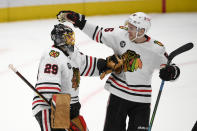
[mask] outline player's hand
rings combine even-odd
[[[106,61],[107,59],[107,67],[109,68],[114,72],[118,74],[122,72],[123,66],[123,58],[122,60],[121,56],[114,54],[116,55],[114,55],[107,57]]]
[[[84,27],[86,22],[85,17],[85,15],[82,15],[73,11],[60,11],[57,15],[57,17],[58,21],[62,23],[67,21],[70,22],[76,27],[80,28],[82,30]]]
[[[174,64],[170,65],[167,65],[164,67],[160,69],[159,76],[162,80],[168,81],[177,79],[178,78],[180,74],[180,70],[179,67]]]
[[[110,74],[112,71],[111,69],[107,67],[107,63],[105,59],[99,59],[97,63],[97,67],[99,71],[100,78],[102,79],[105,77],[101,78],[101,75],[105,72],[109,71]]]
[[[105,76],[106,75],[112,72],[119,73],[121,73],[123,66],[123,61],[120,56],[116,55],[114,55],[107,57],[106,60],[102,59],[99,59],[97,63],[98,71],[99,69],[100,79],[103,79]]]

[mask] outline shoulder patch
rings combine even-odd
[[[128,29],[128,27],[124,26],[119,26],[120,29],[123,29],[127,31]]]
[[[159,45],[160,46],[164,46],[162,43],[156,40],[155,39],[154,43]]]
[[[125,41],[120,41],[120,45],[122,48],[125,47],[126,43]]]
[[[59,51],[51,50],[49,54],[50,56],[55,58],[59,56],[60,53],[58,52]]]

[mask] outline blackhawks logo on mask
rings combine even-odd
[[[50,56],[55,58],[59,56],[59,52],[57,51],[51,50],[49,54]]]

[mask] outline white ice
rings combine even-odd
[[[35,119],[32,115],[31,106],[32,102],[33,92],[15,73],[8,69],[8,64],[13,64],[18,70],[23,75],[35,86],[38,65],[41,54],[47,48],[52,45],[50,34],[54,24],[58,23],[56,19],[50,19],[46,20],[39,20],[18,22],[0,23],[0,86],[0,99],[1,103],[0,110],[0,131],[39,131],[40,127]],[[160,41],[165,45],[168,52],[170,52],[184,44],[192,41],[195,45],[193,49],[175,58],[173,62],[179,65],[181,69],[181,73],[180,77],[177,81],[165,83],[164,87],[155,119],[152,130],[155,131],[190,131],[197,119],[197,88],[195,83],[197,80],[197,50],[196,46],[197,40],[197,13],[172,13],[170,14],[149,14],[152,18],[152,26],[148,34],[152,37]],[[103,88],[106,79],[102,81],[97,77],[95,78],[82,78],[80,88],[80,100],[82,104],[81,113],[84,117],[90,130],[91,131],[102,131],[105,118],[106,108],[109,93]],[[85,54],[104,58],[114,52],[105,46],[94,42],[85,35],[78,29],[74,29],[76,32],[76,46]],[[129,14],[123,15],[86,17],[90,22],[107,27],[123,25]],[[152,110],[159,90],[161,81],[158,76],[158,71],[155,71],[152,82],[152,86],[153,90],[152,95]]]

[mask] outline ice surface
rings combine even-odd
[[[0,76],[1,90],[0,99],[1,103],[0,114],[0,123],[2,131],[39,131],[40,127],[35,119],[32,115],[31,107],[33,94],[32,90],[13,72],[8,69],[8,65],[12,64],[35,86],[38,65],[41,54],[47,48],[53,44],[50,38],[50,32],[55,24],[59,23],[54,19],[49,19],[47,20],[39,20],[18,22],[0,23]],[[177,63],[181,69],[181,74],[179,79],[174,82],[166,82],[164,88],[153,126],[152,131],[190,131],[197,118],[197,88],[195,83],[197,80],[197,50],[196,46],[197,40],[197,13],[172,13],[168,14],[149,14],[152,18],[152,26],[148,34],[153,38],[159,40],[165,45],[168,52],[170,52],[184,44],[192,41],[196,45],[193,49],[175,58],[173,62]],[[102,131],[105,118],[106,108],[109,93],[103,88],[106,79],[102,81],[97,77],[93,78],[82,78],[80,88],[80,100],[82,104],[81,113],[84,117],[89,127],[90,131]],[[104,58],[114,52],[105,46],[94,42],[85,35],[78,29],[74,29],[76,32],[76,37],[77,47],[85,54]],[[107,27],[123,25],[129,14],[123,15],[87,17],[88,21],[100,25]],[[157,95],[161,81],[158,77],[158,71],[156,71],[153,76],[152,85],[153,89],[152,96],[152,106],[153,108]]]

